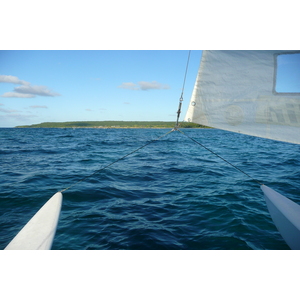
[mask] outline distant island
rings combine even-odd
[[[73,122],[46,122],[38,124],[20,126],[16,126],[16,128],[105,128],[103,129],[110,128],[174,128],[175,122],[151,121],[75,121]],[[187,122],[182,122],[180,125],[181,128],[209,128],[198,124]]]

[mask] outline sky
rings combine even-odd
[[[201,50],[143,50],[1,50],[0,55],[0,127],[11,127],[49,122],[86,121],[103,121],[107,120],[130,121],[176,121],[176,114],[182,90],[188,57],[190,56],[184,90],[181,120],[184,116],[188,106],[194,85],[202,54]],[[286,55],[278,55],[278,78],[276,88],[277,92],[300,92],[300,53],[292,56]]]
[[[277,66],[278,64],[277,72],[277,76],[276,91],[282,93],[300,93],[300,53],[296,53],[291,55],[287,54],[277,55]]]
[[[12,127],[20,125],[29,125],[44,122],[89,121],[117,120],[130,121],[176,121],[176,114],[182,90],[189,50],[53,50],[1,50],[0,55],[0,127]],[[188,106],[200,63],[202,51],[195,50],[190,52],[190,57],[184,92],[184,100],[182,110],[182,119]]]

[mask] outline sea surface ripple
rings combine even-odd
[[[68,189],[63,194],[64,199],[56,236],[52,249],[64,249],[115,250],[119,249],[136,250],[158,249],[175,250],[218,250],[289,249],[275,227],[268,212],[259,184],[187,138],[179,132],[175,131]],[[2,250],[41,206],[56,192],[68,187],[118,159],[169,131],[168,129],[74,129],[0,128],[0,161],[1,165],[0,180],[0,246]],[[185,133],[210,149],[257,180],[280,192],[300,204],[300,170],[299,145],[278,142],[212,129],[183,129]]]

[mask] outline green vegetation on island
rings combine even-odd
[[[20,126],[16,126],[16,128],[173,128],[175,124],[174,122],[154,121],[76,121],[72,122],[46,122],[38,124]],[[180,123],[180,128],[208,128],[198,124],[186,122]]]

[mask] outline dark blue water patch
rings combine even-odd
[[[288,249],[271,220],[258,183],[230,166],[220,159],[176,131],[105,169],[101,169],[132,151],[167,132],[163,129],[114,129],[110,130],[80,129],[0,129],[0,160],[1,164],[0,181],[0,247],[4,248],[13,237],[43,204],[56,192],[64,188],[72,187],[65,192],[61,214],[53,249],[88,249],[93,250],[116,249],[136,250],[141,249],[200,250],[237,249],[241,250],[258,249]],[[216,130],[199,130],[187,129],[186,133],[217,153],[255,178],[299,203],[300,198],[299,165],[299,146],[277,142]],[[71,186],[84,178],[83,182]]]

